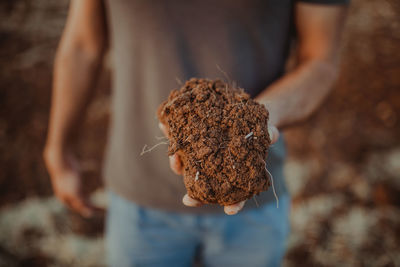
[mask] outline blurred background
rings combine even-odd
[[[287,182],[293,197],[291,217],[292,231],[284,266],[400,266],[400,0],[352,0],[345,32],[342,53],[341,73],[332,93],[319,111],[303,125],[294,128],[286,132],[290,153],[286,166]],[[53,197],[48,175],[42,161],[42,149],[44,145],[49,111],[53,60],[56,47],[64,25],[68,6],[68,0],[47,1],[43,0],[1,0],[0,8],[0,266],[104,266],[103,229],[103,218],[99,217],[88,220],[68,211]],[[110,74],[107,65],[99,78],[97,94],[89,109],[78,146],[83,165],[86,188],[97,202],[106,202],[99,175],[109,116]]]

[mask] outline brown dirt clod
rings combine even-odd
[[[158,119],[167,127],[170,142],[169,147],[169,156],[176,153],[182,159],[184,182],[189,196],[204,203],[217,203],[221,205],[230,205],[251,198],[252,196],[268,189],[270,185],[269,177],[265,169],[265,160],[268,148],[271,142],[268,132],[268,120],[269,114],[266,108],[252,99],[241,88],[236,88],[219,80],[213,80],[192,78],[184,84],[180,90],[173,90],[166,101],[161,104],[158,109]]]

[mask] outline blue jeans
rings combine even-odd
[[[286,242],[289,232],[289,216],[290,199],[288,195],[281,196],[278,210],[274,202],[252,210],[244,211],[232,216],[221,214],[183,214],[144,208],[122,198],[114,193],[110,193],[110,202],[106,228],[108,261],[109,265],[114,267],[137,266],[170,266],[174,267],[187,266],[192,266],[196,254],[205,266],[280,266],[285,250]]]

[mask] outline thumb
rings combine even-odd
[[[159,123],[158,125],[160,129],[167,138],[168,136],[168,131],[165,125],[160,122]]]
[[[268,127],[268,131],[271,142],[271,144],[273,144],[277,142],[279,138],[280,133],[279,132],[277,128],[275,126],[269,125]]]
[[[169,157],[170,167],[174,172],[176,174],[181,175],[182,173],[182,162],[179,156],[176,153],[170,156]]]

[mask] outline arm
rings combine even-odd
[[[44,159],[50,175],[56,196],[67,205],[84,215],[90,215],[94,209],[82,194],[81,189],[79,168],[74,154],[71,150],[71,145],[74,130],[78,128],[93,92],[95,80],[100,70],[103,56],[106,46],[106,29],[103,3],[99,0],[73,0],[70,5],[69,13],[64,31],[55,58],[53,87],[49,126],[47,140],[44,152]]]
[[[281,129],[285,127],[301,121],[305,119],[315,111],[330,91],[337,76],[338,70],[338,54],[340,38],[346,14],[346,6],[340,6],[322,5],[303,3],[297,3],[295,7],[295,22],[298,35],[297,60],[297,65],[293,71],[288,73],[282,78],[274,83],[257,97],[258,102],[265,104],[270,112],[270,124],[275,126]]]
[[[270,113],[270,125],[269,130],[272,142],[273,143],[277,141],[279,133],[276,127],[281,128],[304,119],[314,111],[322,101],[324,97],[328,94],[337,74],[338,45],[346,8],[338,6],[322,6],[302,3],[296,4],[296,24],[299,36],[298,60],[298,64],[294,71],[288,74],[273,84],[266,90],[257,97],[257,101],[266,105]],[[182,166],[180,160],[176,154],[170,157],[170,165],[173,171],[178,174],[182,174]],[[230,215],[235,214],[243,208],[245,201],[224,207],[224,211]],[[186,194],[182,200],[185,205],[194,207],[201,206],[201,202],[191,198]],[[160,123],[161,130],[167,135],[166,127]]]

